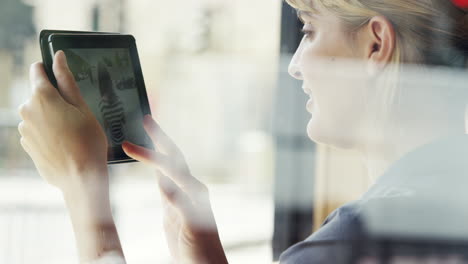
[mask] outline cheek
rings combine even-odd
[[[319,79],[316,84],[311,86],[312,87],[314,102],[314,108],[312,113],[312,117],[308,125],[307,130],[309,137],[316,142],[333,145],[342,148],[351,148],[361,132],[365,129],[365,124],[367,123],[369,111],[366,96],[365,85],[358,85],[359,82],[337,77],[338,78],[325,78]]]
[[[353,55],[347,46],[339,38],[328,35],[317,39],[312,43],[305,44],[302,54],[301,65],[305,85],[311,89],[314,104],[313,108],[312,117],[308,125],[307,130],[309,137],[315,142],[332,145],[342,148],[352,148],[364,127],[367,119],[366,93],[366,87],[365,76],[362,65],[354,64],[350,66],[349,62]]]

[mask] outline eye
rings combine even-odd
[[[308,39],[312,39],[314,37],[315,33],[315,31],[310,29],[303,28],[301,31],[303,33],[305,38]]]

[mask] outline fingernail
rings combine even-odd
[[[58,58],[62,64],[63,63],[65,65],[67,65],[67,59],[65,53],[61,50],[60,49],[57,53]]]

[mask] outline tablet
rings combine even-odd
[[[109,147],[108,152],[108,163],[111,164],[136,161],[125,155],[121,145],[126,140],[147,148],[153,148],[152,144],[143,127],[143,115],[151,114],[144,81],[134,37],[130,35],[108,34],[101,34],[53,33],[48,36],[49,58],[53,58],[55,52],[62,50],[66,55],[69,66],[85,100],[89,106],[106,133]]]
[[[49,79],[54,86],[56,86],[56,82],[55,77],[52,70],[53,57],[50,56],[51,53],[49,43],[49,36],[52,34],[119,34],[117,33],[104,32],[82,31],[75,31],[61,30],[45,29],[40,32],[39,40],[44,67]]]

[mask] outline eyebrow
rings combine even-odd
[[[305,18],[312,19],[316,19],[316,17],[313,13],[306,11],[302,10],[298,10],[297,12],[297,16],[300,21],[305,24],[308,23],[305,20]]]

